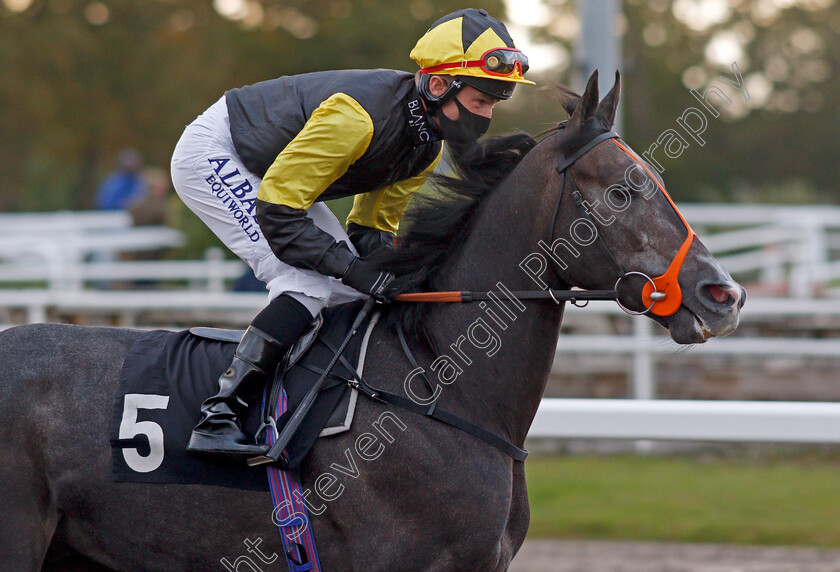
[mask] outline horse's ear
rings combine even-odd
[[[615,118],[621,91],[621,86],[620,73],[616,69],[614,85],[598,106],[597,116],[602,119],[608,128],[612,128]]]
[[[599,96],[598,79],[598,70],[596,69],[589,78],[584,92],[570,120],[582,122],[586,119],[593,116],[597,112]]]

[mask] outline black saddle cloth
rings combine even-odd
[[[237,344],[198,337],[187,330],[176,332],[157,330],[142,334],[125,356],[111,424],[113,480],[129,482],[199,484],[226,486],[254,490],[269,490],[265,467],[249,467],[241,461],[206,460],[187,455],[185,449],[192,430],[201,418],[200,406],[206,398],[218,392],[217,380],[230,363]],[[334,355],[328,346],[337,348],[346,335],[362,304],[355,302],[328,309],[324,315],[324,325],[312,346],[285,375],[283,382],[288,398],[288,411],[278,422],[279,431]],[[349,388],[346,382],[353,374],[340,362],[334,368],[306,419],[288,449],[292,470],[300,465],[334,410]],[[253,435],[262,423],[261,407],[264,387],[256,387],[245,397],[250,406],[248,417],[243,422],[244,432]],[[357,365],[363,332],[358,332],[342,355],[352,364]]]

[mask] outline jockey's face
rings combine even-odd
[[[469,85],[465,85],[458,93],[456,97],[463,106],[469,111],[475,114],[488,118],[492,117],[493,108],[500,100],[485,93]],[[433,95],[438,96],[443,95],[452,79],[447,76],[436,75],[430,78],[429,88]],[[459,118],[459,110],[454,100],[450,100],[441,107],[441,111],[450,119],[454,121]]]
[[[466,84],[458,93],[456,97],[467,110],[473,113],[487,118],[491,118],[494,107],[500,100],[491,96]],[[454,101],[450,101],[442,106],[441,111],[453,120],[457,120],[459,116],[459,110]]]

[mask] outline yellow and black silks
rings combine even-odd
[[[247,168],[263,178],[258,195],[257,216],[264,233],[277,257],[290,265],[314,269],[324,274],[340,277],[354,257],[350,251],[314,225],[305,212],[314,202],[355,195],[354,206],[348,220],[358,237],[359,226],[381,235],[377,242],[390,243],[409,200],[440,160],[442,146],[423,111],[419,118],[415,110],[422,109],[413,74],[390,70],[344,70],[283,77],[226,92],[233,144]]]

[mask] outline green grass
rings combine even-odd
[[[626,456],[610,457],[570,456],[534,458],[526,461],[526,467],[531,510],[530,537],[648,540],[840,547],[840,463],[836,459],[780,458],[757,462]]]

